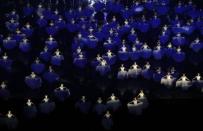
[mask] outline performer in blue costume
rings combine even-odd
[[[191,85],[192,87],[192,82],[189,80],[185,74],[183,74],[176,82],[176,87],[180,87],[184,90],[187,90]]]
[[[95,49],[97,46],[98,40],[93,33],[94,29],[93,31],[93,28],[90,28],[89,31],[89,36],[88,34],[86,43],[87,47],[91,49]]]
[[[108,50],[104,56],[103,54],[103,60],[104,58],[109,65],[114,65],[116,62],[116,55],[115,55],[110,51],[112,50]]]
[[[130,114],[142,115],[140,114],[142,114],[143,106],[143,102],[137,100],[136,96],[132,101],[127,104],[128,109]]]
[[[27,37],[31,37],[33,33],[33,30],[30,24],[29,23],[25,23],[27,24],[22,28],[22,34],[23,32],[26,36]]]
[[[184,32],[183,27],[182,27],[179,19],[177,20],[176,19],[173,23],[175,24],[172,26],[172,29],[173,33],[177,35],[183,33]],[[178,18],[180,17],[176,17]],[[175,22],[177,21],[177,23]]]
[[[39,58],[37,57],[35,61],[31,64],[31,70],[35,73],[37,74],[41,74],[45,69],[45,65],[44,64],[40,62]]]
[[[48,71],[47,71],[43,74],[43,78],[49,83],[51,84],[57,82],[60,78],[60,76],[53,70],[51,66],[50,65]]]
[[[166,15],[167,14],[169,10],[169,6],[164,2],[161,3],[160,2],[158,6],[156,6],[156,10],[158,15]]]
[[[135,15],[137,14],[141,14],[144,10],[144,8],[142,4],[138,1],[133,1],[136,3],[133,3],[133,5],[131,9]]]
[[[101,115],[105,112],[107,108],[105,104],[103,104],[103,101],[101,97],[100,96],[97,100],[96,105],[95,105],[93,110],[96,114],[100,116]]]
[[[19,13],[18,15],[15,9],[12,10],[12,11],[6,14],[6,17],[9,19],[19,20]]]
[[[11,71],[13,62],[13,60],[9,59],[6,53],[4,53],[4,54],[0,60],[0,67],[7,71]]]
[[[31,75],[25,77],[25,82],[28,87],[32,89],[37,89],[41,87],[42,83],[42,81],[40,77],[38,76],[33,72],[32,71]]]
[[[65,28],[66,28],[66,21],[62,18],[64,17],[60,16],[59,17],[55,22],[58,29],[61,30]]]
[[[109,111],[108,110],[102,119],[101,123],[104,129],[107,130],[111,130],[113,127],[113,119],[112,121],[111,115]]]
[[[19,48],[22,52],[27,53],[31,50],[31,43],[27,40],[29,39],[24,38],[19,44]]]
[[[37,114],[37,108],[33,102],[32,103],[31,99],[28,99],[25,106],[24,107],[24,114],[26,118],[31,119],[35,118]]]
[[[63,59],[64,61],[64,56],[60,54],[60,52],[58,48],[55,52],[55,55],[51,57],[51,64],[57,66],[61,66]]]
[[[159,18],[158,17],[155,13],[154,17],[150,20],[151,27],[154,28],[158,28],[159,27],[161,23],[161,19]]]
[[[0,99],[4,100],[8,100],[8,99],[10,96],[10,92],[7,88],[7,84],[3,81],[0,86]]]
[[[104,42],[103,47],[107,50],[114,50],[116,46],[116,45],[115,41],[110,38],[112,37],[108,37],[108,39]]]
[[[136,35],[135,30],[136,29],[132,28],[129,35],[128,36],[128,41],[132,43],[134,43],[137,39],[137,33]]]
[[[179,62],[183,62],[185,60],[185,56],[186,57],[184,52],[180,50],[182,49],[179,47],[175,50],[177,51],[173,54],[173,57],[174,61]]]
[[[16,30],[15,34],[13,34],[12,39],[16,41],[18,43],[23,40],[24,37],[25,39],[26,35],[25,34],[20,31],[22,30],[17,29]]]
[[[124,41],[118,52],[118,56],[121,61],[127,61],[129,59],[129,55],[128,48],[125,43],[125,41]]]
[[[203,92],[203,79],[201,75],[200,74],[199,72],[192,80],[192,82],[196,87],[201,89],[201,92]]]
[[[84,68],[87,64],[87,58],[82,54],[84,53],[80,53],[79,55],[75,57],[73,61],[74,65],[75,65],[80,68]]]
[[[39,111],[43,114],[49,114],[53,112],[55,108],[55,102],[51,101],[50,100],[46,94],[42,101],[39,105]]]
[[[111,71],[110,65],[108,64],[107,64],[106,60],[102,59],[100,62],[100,64],[96,66],[96,71],[100,73],[99,74],[103,76],[107,74]]]
[[[191,20],[187,22],[186,25],[185,25],[182,27],[183,33],[187,35],[191,35],[195,30],[195,25],[193,20]]]
[[[55,11],[51,13],[50,19],[55,21],[59,19],[59,13],[58,9],[55,9]]]
[[[144,0],[144,7],[148,10],[153,11],[155,8],[156,3],[152,0]]]
[[[37,25],[41,28],[45,27],[48,23],[44,16],[43,15],[39,17],[37,21]]]
[[[67,26],[66,26],[69,32],[73,33],[78,31],[79,27],[79,26],[75,21],[75,19],[72,19],[68,24],[67,22]]]
[[[184,14],[184,13],[186,10],[185,6],[183,5],[181,1],[179,1],[178,4],[174,9],[176,14]]]
[[[101,58],[100,54],[97,54],[96,58],[91,62],[91,65],[94,67],[98,66],[102,60],[102,56]]]
[[[9,36],[7,38],[3,40],[3,47],[8,50],[10,50],[14,49],[17,45],[17,44],[16,40]]]
[[[94,12],[94,8],[90,6],[88,6],[84,9],[83,10],[83,15],[86,17],[90,19],[92,16]]]
[[[9,31],[14,32],[15,32],[18,27],[19,29],[19,25],[20,25],[18,21],[12,18],[13,19],[10,19],[7,23],[6,21],[6,26]]]
[[[45,11],[45,9],[41,3],[39,4],[38,5],[36,11],[36,12],[38,16],[42,16]]]
[[[195,6],[192,2],[191,0],[191,3],[188,4],[188,9],[186,13],[188,14],[186,15],[193,19],[195,19],[199,16],[199,12],[198,11],[196,7],[195,9]]]
[[[161,32],[163,33],[159,36],[159,40],[161,44],[161,45],[165,45],[169,40],[170,37],[169,34],[168,34],[164,31]]]
[[[71,9],[70,9],[66,11],[65,11],[64,15],[67,21],[75,18],[75,11]]]
[[[41,51],[39,56],[43,61],[48,62],[50,60],[51,56],[51,52],[49,52],[47,47],[45,46],[43,50],[44,51]]]
[[[146,19],[144,15],[143,14],[142,19],[138,24],[138,29],[143,33],[144,33],[148,32],[150,27],[149,24],[149,23]]]
[[[27,3],[25,7],[23,9],[23,13],[24,17],[25,17],[33,15],[34,11],[34,8],[29,4],[31,3]]]
[[[174,37],[173,36],[172,41],[173,45],[178,46],[182,46],[186,44],[187,42],[185,37],[183,35],[182,37],[180,33],[179,33]]]
[[[132,9],[127,6],[120,12],[120,13],[123,19],[128,19],[133,16],[133,12]]]
[[[128,73],[125,68],[123,64],[122,64],[120,68],[119,69],[117,76],[117,78],[123,80],[123,79],[127,79],[128,77]]]
[[[46,31],[48,35],[52,35],[53,36],[57,34],[58,30],[58,28],[52,20],[51,22],[50,22],[48,27],[46,27]]]
[[[147,108],[149,104],[147,99],[146,95],[145,95],[143,90],[141,90],[138,95],[137,97],[138,101],[144,102],[143,103],[143,108]]]
[[[108,98],[107,103],[108,110],[109,109],[115,111],[116,111],[121,107],[121,103],[119,99],[114,95],[114,93]]]
[[[78,46],[76,50],[76,51],[73,52],[73,58],[79,57],[80,53],[81,54],[85,55],[86,53],[83,51],[82,50],[80,46]]]
[[[155,72],[153,75],[153,78],[155,82],[159,82],[160,83],[162,78],[164,75],[161,69],[161,67],[159,67]]]
[[[75,38],[72,44],[72,49],[75,50],[79,48],[83,48],[85,44],[86,40],[84,36],[79,32],[77,36],[77,38]]]
[[[130,68],[128,71],[128,76],[131,78],[136,78],[140,75],[142,70],[139,66],[139,64],[138,66],[136,62],[134,62],[134,63]]]
[[[199,38],[195,38],[197,39],[195,40],[190,44],[190,48],[195,52],[197,53],[203,49],[203,42],[200,41]]]
[[[51,34],[48,39],[48,40],[45,41],[45,45],[48,49],[49,51],[53,51],[54,50],[58,47],[58,43],[57,42],[52,36]]]
[[[89,113],[91,105],[92,104],[88,101],[87,100],[85,96],[81,96],[83,97],[78,101],[77,101],[75,105],[76,109],[80,111],[81,113],[85,114]]]
[[[175,50],[172,44],[170,42],[165,49],[165,52],[166,56],[170,58],[174,55],[175,51]]]
[[[163,58],[164,54],[164,52],[159,42],[158,45],[154,48],[153,53],[153,57],[154,55],[155,60],[161,60]]]
[[[131,27],[127,19],[124,21],[124,25],[120,28],[119,32],[119,36],[122,36],[126,34],[130,31]]]
[[[148,80],[151,79],[152,75],[152,72],[150,67],[152,66],[148,63],[150,62],[147,62],[144,66],[144,67],[141,74],[142,74],[143,77]]]
[[[66,86],[65,88],[64,84],[61,84],[59,87],[54,90],[54,92],[55,96],[58,100],[63,102],[64,101],[68,98],[70,97],[70,91]]]
[[[132,48],[130,53],[130,57],[132,61],[138,60],[141,56],[141,54],[140,50],[138,50],[135,44],[132,46]]]
[[[103,10],[104,6],[105,8],[105,3],[101,1],[98,1],[94,3],[93,6],[96,12],[98,12],[102,10]]]
[[[167,87],[169,87],[173,86],[174,83],[176,78],[169,73],[171,72],[168,72],[167,75],[161,78],[161,84],[162,84]]]
[[[4,119],[6,126],[9,130],[14,129],[16,129],[18,125],[18,119],[14,116],[10,110],[9,109],[8,113],[7,113],[5,118]]]
[[[173,66],[169,71],[170,74],[176,79],[178,76],[179,78],[179,73]]]
[[[141,49],[142,58],[147,59],[149,59],[151,57],[152,53],[152,50],[145,42]]]
[[[203,19],[202,21],[201,17],[198,17],[196,21],[195,22],[196,29],[200,30],[201,29],[203,24]]]

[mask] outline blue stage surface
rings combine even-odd
[[[100,130],[108,130],[145,129],[149,124],[171,126],[181,121],[185,122],[184,126],[189,126],[190,121],[201,119],[203,103],[203,11],[203,1],[199,0],[185,0],[183,1],[173,0],[57,0],[0,0],[0,129],[7,130],[27,130],[32,129],[36,130],[47,129],[69,129],[79,130],[80,128],[91,131]]]

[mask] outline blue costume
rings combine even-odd
[[[73,62],[76,66],[80,68],[84,68],[86,66],[87,62],[87,57],[86,59],[82,53],[79,54],[79,55],[75,57]]]
[[[53,71],[52,67],[49,67],[49,70],[47,71],[43,74],[43,78],[49,83],[51,84],[57,82],[60,78],[60,77],[57,73]]]
[[[99,74],[103,76],[109,73],[111,69],[110,68],[110,67],[105,60],[102,60],[99,65],[96,66],[96,71],[100,73]]]
[[[31,64],[31,69],[34,73],[39,74],[41,74],[45,69],[45,65],[43,63],[42,64],[38,58]]]
[[[48,62],[50,60],[51,56],[51,52],[49,52],[47,47],[45,46],[44,50],[40,52],[40,55],[39,56],[43,61]]]
[[[173,59],[177,62],[183,62],[185,60],[185,56],[186,57],[184,52],[182,52],[180,46],[179,49],[178,47],[176,51],[173,55]]]
[[[54,38],[50,35],[47,41],[45,41],[45,44],[49,51],[51,51],[55,50],[58,46],[58,44],[56,40],[54,40]]]
[[[14,49],[17,45],[17,44],[16,40],[11,37],[7,37],[7,38],[3,40],[3,47],[8,50],[10,50]]]
[[[0,60],[0,67],[6,70],[6,71],[10,71],[12,69],[12,65],[13,61],[7,57],[9,56],[5,55],[7,54],[5,53]]]
[[[105,104],[102,103],[102,99],[100,98],[98,98],[96,105],[95,104],[93,111],[94,109],[94,111],[97,115],[101,115],[105,112],[107,108]]]
[[[142,70],[136,63],[135,61],[134,63],[130,68],[128,72],[128,76],[131,78],[136,78],[140,75]]]
[[[7,84],[6,86],[5,82],[2,82],[0,86],[0,99],[4,100],[8,100],[8,99],[10,96],[10,92],[7,88]]]
[[[128,49],[124,43],[119,50],[118,53],[118,58],[122,61],[127,61],[129,58],[129,54]]]
[[[23,39],[19,44],[19,48],[22,52],[26,53],[30,51],[31,49],[31,43],[29,43],[27,39]]]
[[[37,108],[34,103],[33,104],[29,98],[28,101],[27,101],[25,106],[24,107],[24,112],[23,112],[26,118],[31,119],[36,117],[37,113]]]
[[[63,83],[62,85],[61,83],[60,87],[56,88],[54,91],[55,97],[60,101],[64,101],[68,98],[70,97],[70,92],[68,88],[64,87]]]
[[[87,101],[86,100],[85,96],[82,96],[82,99],[78,100],[80,101],[77,101],[75,105],[76,109],[77,109],[82,113],[87,114],[90,110],[91,103]]]
[[[147,80],[151,79],[152,75],[152,72],[150,67],[152,66],[148,63],[147,63],[144,67],[141,74],[142,74],[143,78],[147,79]]]
[[[161,60],[163,58],[164,52],[161,46],[159,45],[161,44],[158,44],[153,51],[153,55],[156,60]]]
[[[190,48],[195,52],[197,53],[201,50],[203,49],[203,44],[198,38],[190,44]]]
[[[37,89],[41,87],[42,83],[42,81],[40,77],[35,75],[33,71],[31,74],[31,75],[25,77],[25,81],[26,85],[32,89]]]
[[[60,55],[60,51],[58,49],[55,53],[55,55],[51,57],[51,64],[57,66],[61,66],[62,62],[64,59],[63,55]]]
[[[123,80],[123,79],[127,79],[128,77],[128,72],[126,71],[124,66],[122,64],[119,71],[118,70],[117,78]]]
[[[141,49],[141,54],[142,58],[147,59],[149,59],[151,57],[152,53],[152,51],[150,47],[146,44],[144,44]]]
[[[54,111],[55,107],[55,102],[50,101],[47,95],[45,95],[45,97],[41,103],[39,105],[39,111],[43,114],[49,114]]]

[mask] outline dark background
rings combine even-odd
[[[103,130],[100,124],[101,118],[92,113],[86,115],[82,114],[75,110],[74,105],[76,100],[78,100],[81,95],[89,95],[88,99],[94,102],[96,97],[101,95],[107,98],[111,93],[114,90],[118,96],[122,94],[117,93],[126,89],[125,88],[129,89],[128,93],[125,94],[121,101],[124,103],[133,95],[129,92],[133,85],[133,90],[137,91],[140,88],[150,88],[150,92],[146,92],[150,105],[144,112],[142,116],[133,116],[127,113],[127,107],[123,105],[122,109],[114,113],[113,112],[114,130],[133,130],[149,128],[154,129],[176,129],[175,125],[183,128],[191,126],[195,129],[199,126],[201,130],[201,122],[203,115],[203,95],[196,88],[185,92],[176,89],[168,90],[158,84],[148,81],[139,78],[136,82],[131,80],[120,82],[114,79],[104,79],[97,77],[93,74],[86,75],[88,71],[79,71],[69,64],[64,64],[63,68],[67,73],[63,74],[63,78],[61,81],[67,85],[71,89],[73,97],[62,103],[56,101],[57,108],[52,114],[45,116],[39,114],[35,120],[26,120],[22,115],[22,110],[27,98],[30,96],[35,103],[39,103],[45,93],[52,95],[53,88],[59,85],[44,85],[45,88],[41,90],[33,91],[28,90],[23,82],[24,76],[28,75],[30,71],[27,64],[34,59],[32,56],[26,56],[18,53],[18,59],[16,56],[15,68],[14,72],[8,74],[0,69],[0,76],[1,80],[9,80],[9,88],[12,94],[12,96],[9,101],[0,101],[0,112],[5,114],[8,109],[13,109],[14,114],[18,117],[19,121],[18,129],[34,130],[49,129],[55,128],[59,130],[89,130],[87,131]],[[12,9],[13,6],[20,8],[24,4],[22,0],[0,0],[0,13],[1,17],[0,22],[0,27],[1,31],[4,31],[4,20],[2,15]],[[183,70],[190,72],[192,73],[188,75],[194,76],[193,72],[202,72],[202,64],[195,66],[188,63]],[[59,38],[63,38],[69,43],[73,40],[68,32],[63,32],[64,36],[58,36]],[[203,0],[195,0],[198,6],[202,6]],[[64,54],[66,58],[72,58],[68,53]],[[8,54],[11,56],[15,56],[17,52]],[[108,91],[102,92],[103,88],[108,88]],[[70,50],[70,47],[64,47],[64,49]],[[68,59],[68,63],[72,63],[71,59]],[[33,40],[38,37],[37,35],[32,38]],[[69,38],[65,38],[66,34],[70,36]],[[3,126],[2,131],[6,130]],[[35,47],[37,50],[38,46]]]

